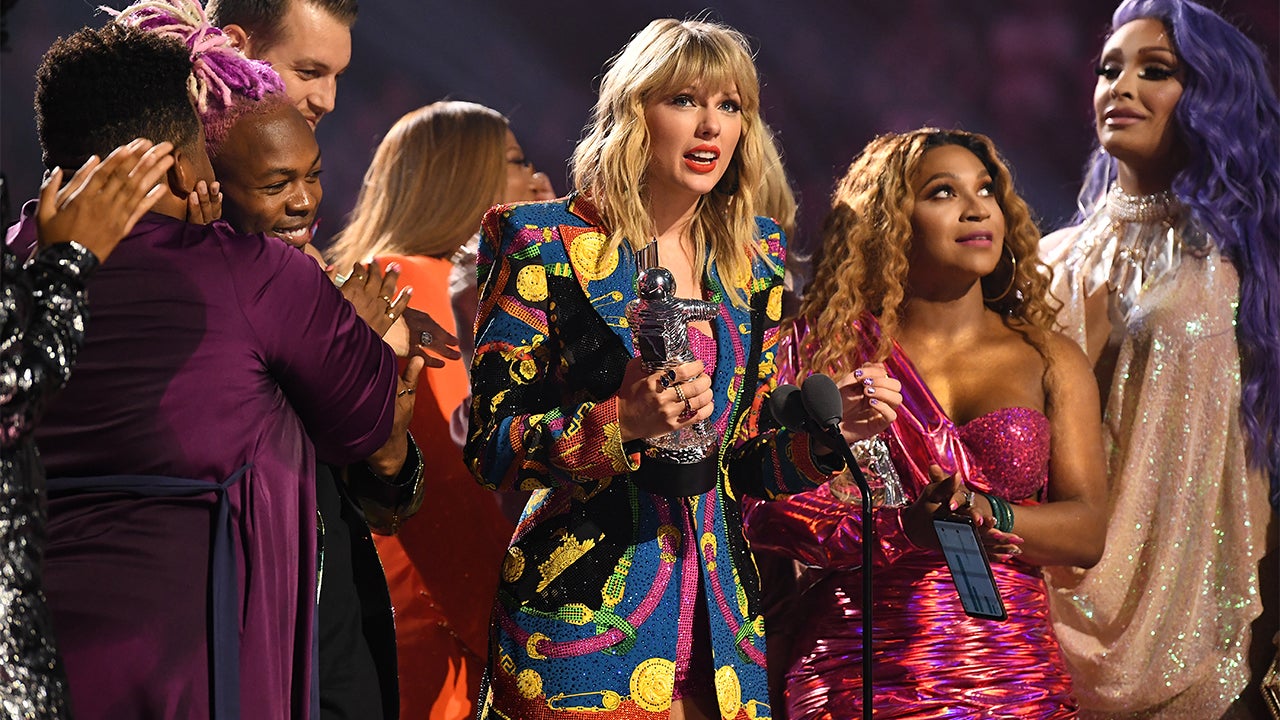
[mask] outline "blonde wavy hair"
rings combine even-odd
[[[506,181],[505,146],[508,123],[503,115],[485,106],[468,102],[441,100],[401,116],[378,146],[347,225],[327,255],[341,269],[377,256],[396,254],[448,258],[477,231],[484,212],[499,200]]]
[[[591,120],[572,157],[572,176],[575,187],[592,198],[611,234],[607,257],[625,240],[636,250],[644,246],[656,234],[647,198],[646,173],[650,158],[650,139],[645,119],[645,103],[693,86],[736,89],[740,101],[742,132],[728,169],[716,189],[700,198],[690,230],[699,252],[695,269],[700,276],[712,260],[726,279],[731,302],[741,307],[747,303],[743,288],[750,277],[753,258],[763,257],[755,224],[756,200],[763,172],[765,138],[760,114],[759,81],[749,45],[742,33],[721,24],[697,20],[658,19],[639,32],[607,66]]]
[[[1005,251],[993,272],[982,279],[987,307],[1002,314],[1008,323],[1048,331],[1054,327],[1055,309],[1048,294],[1049,273],[1038,257],[1039,233],[1026,203],[1015,192],[1010,171],[988,137],[981,134],[925,128],[913,132],[876,137],[854,160],[832,196],[832,207],[822,227],[822,247],[814,279],[801,304],[799,314],[810,326],[801,360],[807,371],[841,374],[850,371],[863,346],[853,328],[868,313],[877,318],[882,332],[873,356],[878,361],[888,356],[901,312],[908,297],[906,286],[913,234],[911,222],[915,201],[910,182],[928,150],[953,144],[972,151],[992,177],[997,201],[1005,217]],[[1027,334],[1044,356],[1044,332]],[[1011,279],[1007,254],[1016,259],[1016,271]]]
[[[766,140],[764,147],[765,153],[764,170],[762,174],[758,203],[758,213],[771,218],[778,223],[788,239],[794,239],[798,209],[798,204],[784,165],[780,143],[777,136],[766,123],[764,129]]]

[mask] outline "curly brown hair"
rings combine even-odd
[[[1047,331],[1053,328],[1056,311],[1048,293],[1049,270],[1038,258],[1039,233],[1026,203],[1015,193],[1011,173],[989,138],[977,133],[926,128],[906,133],[882,135],[872,140],[854,160],[832,195],[832,207],[822,226],[822,248],[817,258],[815,277],[800,306],[799,315],[809,327],[801,362],[808,371],[845,374],[859,355],[858,321],[869,314],[877,318],[882,333],[872,355],[878,361],[888,355],[902,309],[908,297],[907,279],[913,232],[911,222],[915,201],[909,182],[928,150],[952,144],[972,151],[992,177],[996,198],[1006,220],[1005,247],[1016,262],[1013,278],[1005,258],[983,282],[987,307],[1005,317],[1010,326],[1023,325]],[[1042,331],[1032,341],[1043,354]]]

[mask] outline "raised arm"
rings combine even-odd
[[[83,343],[86,315],[85,280],[159,197],[150,191],[172,163],[170,144],[153,145],[147,140],[137,140],[112,152],[103,162],[94,156],[63,186],[61,169],[54,169],[43,182],[36,216],[40,248],[25,267],[6,245],[3,249],[3,277],[0,286],[0,445],[9,448],[32,431],[47,399],[68,380],[75,357]]]
[[[238,304],[256,335],[265,366],[303,422],[321,460],[343,465],[368,457],[388,440],[392,428],[398,372],[393,352],[362,319],[312,259],[273,238],[226,235],[221,246],[235,281]]]

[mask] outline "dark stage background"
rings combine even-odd
[[[551,176],[558,193],[567,191],[566,161],[588,116],[603,63],[655,16],[687,17],[704,12],[745,32],[757,47],[765,118],[780,133],[787,165],[801,202],[800,242],[813,241],[832,185],[857,150],[875,134],[927,124],[989,133],[1014,167],[1016,183],[1049,231],[1071,216],[1080,172],[1092,139],[1091,100],[1094,62],[1114,2],[1091,0],[895,0],[872,2],[828,0],[738,0],[715,4],[669,0],[554,2],[363,0],[354,33],[352,66],[339,83],[337,110],[322,121],[317,132],[324,157],[321,245],[338,229],[353,204],[365,168],[381,135],[405,112],[443,97],[479,101],[507,114],[530,159]],[[31,108],[34,70],[51,41],[82,26],[107,21],[83,0],[20,0],[6,15],[10,49],[1,57],[0,166],[11,184],[12,212],[36,192],[42,171]],[[1280,42],[1280,2],[1274,0],[1208,0],[1263,46],[1271,62],[1273,84]]]

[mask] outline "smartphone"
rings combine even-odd
[[[972,617],[1005,621],[1007,613],[994,578],[986,553],[970,517],[957,515],[934,518],[935,530],[965,612]]]

